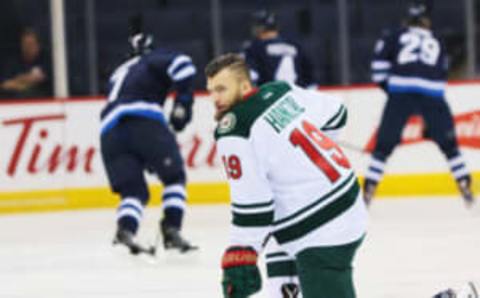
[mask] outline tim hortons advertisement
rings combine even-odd
[[[45,102],[2,105],[0,113],[2,145],[0,152],[1,162],[0,191],[12,191],[42,189],[51,189],[57,187],[78,187],[103,186],[107,184],[99,151],[99,113],[104,104],[103,100],[76,100],[61,102]],[[213,106],[204,98],[200,98],[196,101],[194,110],[195,118],[192,123],[178,138],[179,143],[188,169],[189,177],[192,182],[218,181],[222,179],[222,174],[216,156],[216,148],[212,137],[215,125],[213,118]]]
[[[61,207],[55,209],[72,208],[72,202],[63,198],[67,192],[79,207],[96,207],[95,203],[80,203],[85,199],[81,193],[99,197],[109,193],[99,150],[99,113],[104,104],[104,99],[72,99],[64,101],[50,101],[8,102],[0,103],[1,146],[0,151],[0,213],[10,210],[30,210],[31,205],[41,205],[53,196]],[[215,201],[228,202],[228,193],[222,168],[217,155],[213,134],[215,126],[213,118],[214,108],[207,95],[199,94],[196,98],[192,123],[177,137],[187,167],[191,202],[211,202],[201,198],[216,195]],[[342,98],[348,109],[349,114],[347,126],[340,138],[340,142],[361,177],[369,160],[369,154],[374,146],[376,133],[385,100],[385,94],[375,87],[344,88],[331,88],[323,90]],[[445,159],[433,143],[426,138],[422,118],[412,116],[403,132],[402,145],[396,149],[388,162],[387,177],[425,175],[448,175],[448,167]],[[447,97],[455,117],[457,137],[470,169],[475,173],[480,172],[480,84],[476,83],[449,84]],[[157,178],[148,176],[149,182],[158,184]],[[383,192],[390,194],[387,186]]]

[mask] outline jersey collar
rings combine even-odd
[[[415,33],[426,36],[430,36],[432,34],[430,30],[423,28],[415,26],[411,26],[410,28],[409,26],[409,30]]]

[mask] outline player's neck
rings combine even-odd
[[[278,31],[265,31],[261,33],[258,38],[261,40],[265,40],[277,38],[279,35]]]
[[[409,30],[412,31],[419,33],[423,35],[429,35],[431,34],[431,30],[428,28],[420,26],[409,26]]]

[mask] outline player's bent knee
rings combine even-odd
[[[175,171],[169,171],[168,173],[164,173],[161,178],[162,181],[165,186],[171,185],[180,184],[184,185],[186,182],[186,175],[184,170],[183,169],[179,169]]]
[[[459,155],[459,151],[456,142],[450,141],[451,140],[448,140],[444,141],[436,142],[439,144],[438,145],[443,153],[448,159],[453,158]]]
[[[123,184],[123,185],[117,187],[118,191],[116,191],[120,194],[122,198],[129,197],[134,197],[139,199],[142,203],[146,204],[148,201],[149,195],[148,188],[144,185],[127,184]]]

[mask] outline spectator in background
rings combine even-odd
[[[27,28],[22,31],[20,39],[20,56],[18,60],[14,59],[11,64],[7,62],[0,84],[1,97],[6,98],[19,98],[48,97],[52,96],[51,89],[51,76],[50,65],[47,58],[42,50],[39,38],[36,32],[31,28]]]
[[[280,35],[275,15],[271,12],[264,10],[260,10],[253,14],[252,32],[254,39],[246,44],[244,51],[245,59],[250,68],[252,81],[257,85],[261,85],[269,81],[280,80],[295,84],[304,87],[316,87],[313,77],[313,64],[300,45]]]

